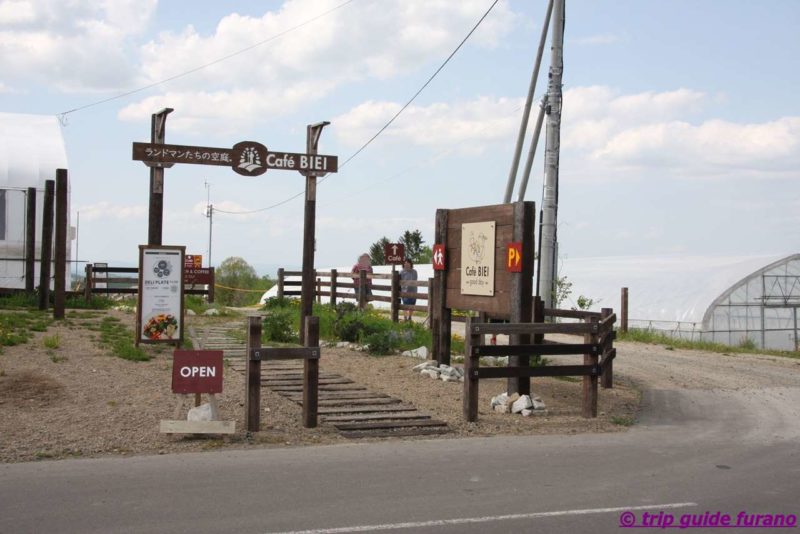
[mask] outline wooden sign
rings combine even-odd
[[[434,244],[432,250],[432,257],[433,269],[439,271],[446,270],[446,249],[444,244]]]
[[[184,283],[187,285],[207,285],[215,283],[211,268],[186,268],[184,271]]]
[[[173,357],[172,390],[175,394],[206,393],[212,394],[221,393],[223,388],[223,351],[219,350],[174,350]]]
[[[404,244],[400,243],[388,243],[384,245],[384,254],[385,264],[390,265],[402,265],[405,260],[405,251]]]
[[[186,255],[184,259],[184,269],[200,269],[202,266],[202,255]]]
[[[177,163],[222,166],[230,167],[239,174],[246,176],[259,176],[269,169],[290,170],[297,171],[303,174],[319,176],[338,171],[338,156],[280,152],[271,152],[262,144],[251,141],[242,141],[230,148],[221,148],[133,142],[132,159],[145,162],[148,166],[160,166]]]
[[[512,242],[507,244],[506,267],[508,272],[518,273],[522,272],[522,242]]]

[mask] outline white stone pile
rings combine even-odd
[[[517,392],[509,396],[506,392],[496,396],[491,399],[491,407],[495,412],[504,413],[520,414],[527,417],[534,415],[546,415],[545,404],[540,397],[532,397],[528,395],[519,395]]]
[[[438,365],[436,361],[430,360],[413,367],[413,372],[419,372],[421,376],[426,376],[432,379],[439,379],[445,382],[464,382],[464,373],[462,368],[454,367],[444,364]]]
[[[402,352],[402,356],[405,356],[419,359],[423,359],[423,360],[428,358],[429,352],[426,346],[422,346],[412,350]]]

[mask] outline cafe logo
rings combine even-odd
[[[172,268],[171,263],[167,260],[159,260],[155,265],[153,269],[154,274],[159,278],[164,278],[169,276],[171,272]]]
[[[267,169],[265,165],[268,153],[267,147],[259,143],[250,141],[244,141],[233,146],[231,157],[233,164],[233,170],[239,174],[246,176],[256,176],[264,173]]]

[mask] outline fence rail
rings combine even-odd
[[[90,300],[93,294],[138,294],[139,271],[138,267],[119,267],[97,266],[90,263],[85,266],[86,281],[83,294],[86,301]],[[212,282],[198,289],[193,286],[203,286],[203,284],[185,284],[184,294],[195,295],[207,295],[209,304],[214,302],[214,268],[210,268]],[[116,276],[110,277],[109,274],[136,274],[132,277]],[[104,284],[106,287],[98,287],[98,284]],[[121,285],[122,287],[112,286],[111,284]]]
[[[321,303],[324,296],[333,307],[342,299],[356,300],[360,309],[364,309],[371,302],[389,303],[392,321],[399,322],[400,311],[424,312],[431,316],[431,301],[429,294],[433,279],[408,281],[400,281],[400,272],[384,273],[368,273],[362,270],[358,274],[342,272],[335,269],[328,271],[315,271],[315,298]],[[292,296],[300,296],[301,279],[289,279],[289,277],[302,277],[302,271],[290,271],[282,268],[278,270],[277,289],[277,297],[282,298]],[[402,286],[413,287],[425,291],[411,292],[401,291]],[[425,304],[404,304],[402,299],[412,299]],[[350,289],[354,292],[344,292],[340,289]]]

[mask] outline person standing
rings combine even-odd
[[[417,286],[405,284],[404,282],[411,281],[415,281],[419,278],[417,272],[413,267],[413,262],[407,258],[403,263],[403,267],[400,273],[400,289],[401,293],[417,293]],[[416,304],[416,297],[403,297],[401,300],[404,305],[408,306],[412,306]],[[404,320],[409,323],[412,319],[413,311],[409,309],[404,309]]]
[[[369,274],[373,274],[373,271],[369,254],[364,253],[359,256],[358,260],[351,270],[351,274],[353,274],[354,290],[357,301],[358,299],[360,284],[360,271],[365,271]],[[367,277],[365,290],[367,295],[371,295],[371,290],[372,280]]]

